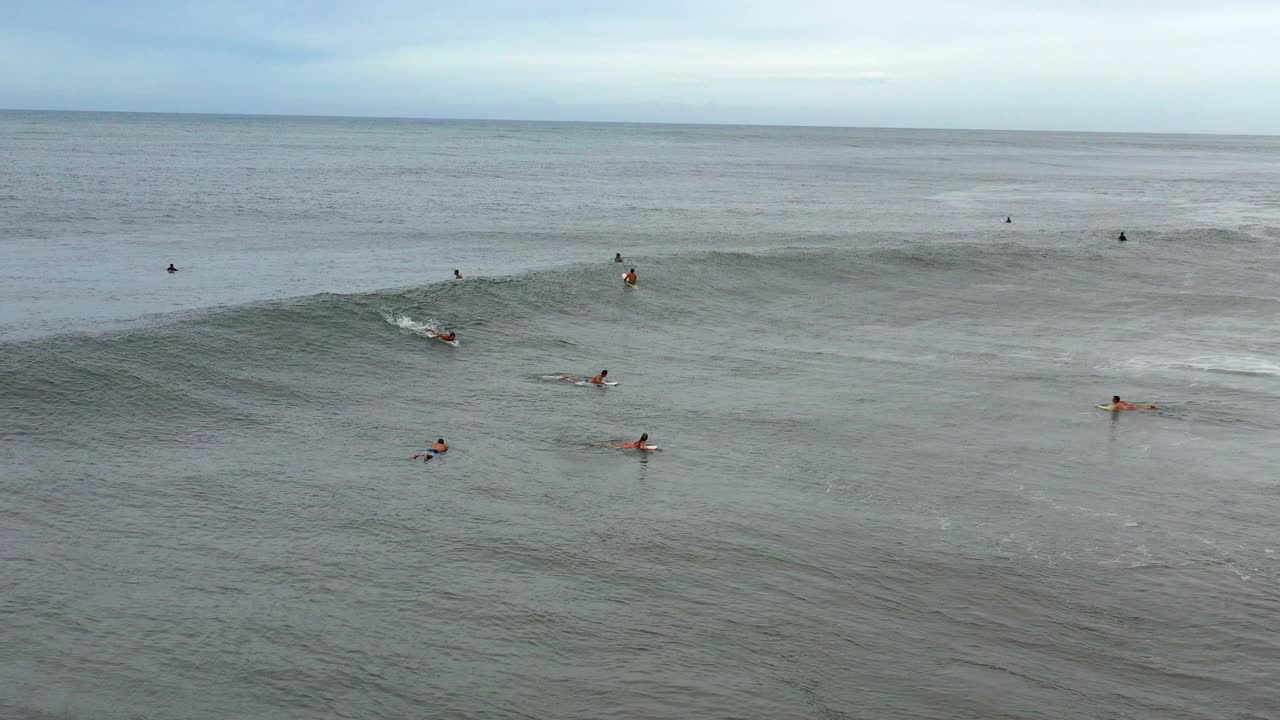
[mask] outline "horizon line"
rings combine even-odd
[[[1090,130],[986,128],[808,124],[762,123],[672,122],[665,121],[541,119],[427,116],[319,114],[296,113],[191,112],[187,111],[12,108],[0,107],[0,113],[62,113],[215,117],[274,118],[358,120],[390,120],[428,122],[478,122],[548,124],[681,126],[686,127],[793,128],[847,130],[897,130],[931,132],[937,131],[1066,134],[1217,137],[1263,138],[1280,138],[1280,133],[1141,131],[1130,130],[1118,131]]]

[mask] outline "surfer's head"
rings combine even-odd
[[[1120,403],[1121,399],[1118,395],[1114,395],[1112,399],[1112,403]]]
[[[648,437],[649,437],[647,433],[643,433],[639,440],[642,442],[647,441]]]
[[[629,272],[634,274],[636,272],[635,268],[631,268]]]
[[[608,375],[608,371],[607,370],[603,370],[600,372],[600,376],[603,377],[607,376]]]
[[[438,438],[436,442],[439,443],[443,444],[445,442],[443,438]]]

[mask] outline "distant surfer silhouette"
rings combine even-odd
[[[457,268],[454,271],[454,279],[463,279],[463,277]]]
[[[622,263],[623,259],[620,253],[615,253],[614,263]]]
[[[1006,216],[1006,217],[1003,222],[1007,224],[1011,224],[1012,221],[1010,216]]]
[[[178,271],[178,270],[171,262],[167,269],[167,272],[172,273],[174,273]]]
[[[1127,238],[1124,231],[1122,231],[1119,235],[1118,240],[1119,242],[1123,242],[1127,241]]]

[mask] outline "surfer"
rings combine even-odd
[[[448,342],[453,342],[457,339],[456,333],[450,332],[442,332],[432,330],[430,336],[434,339],[439,339]]]
[[[624,275],[624,282],[629,285],[634,286],[638,283],[638,279],[636,271],[633,267],[628,273]]]
[[[458,269],[456,269],[452,272],[454,272],[454,279],[463,279],[463,277],[460,273]]]
[[[1119,234],[1118,238],[1118,242],[1123,242],[1127,241],[1127,238],[1124,231],[1123,231]]]
[[[1128,410],[1136,410],[1159,409],[1155,404],[1146,405],[1137,405],[1123,401],[1118,395],[1113,396],[1110,404],[1104,407],[1109,410],[1115,411]]]
[[[178,272],[178,269],[175,267],[173,263],[170,263],[167,269],[168,274],[169,273],[173,273]]]
[[[614,263],[622,263],[623,259],[620,253],[615,253]]]
[[[648,434],[644,432],[637,441],[629,443],[624,443],[619,447],[630,449],[647,450],[651,446],[647,446]]]
[[[1011,224],[1012,221],[1010,216],[1006,216],[1005,220],[1004,218],[1004,223],[1009,224]]]
[[[605,384],[608,373],[607,368],[586,382],[592,384],[601,385]],[[576,383],[582,381],[579,378],[566,375],[560,375],[558,379]]]
[[[438,438],[431,448],[425,451],[418,453],[411,457],[411,461],[421,458],[425,461],[429,461],[431,458],[448,451],[449,447],[443,438]]]

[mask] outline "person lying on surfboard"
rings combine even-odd
[[[624,282],[629,285],[636,285],[638,281],[636,270],[633,267],[629,272],[624,275]]]
[[[1118,395],[1112,397],[1110,404],[1105,408],[1113,411],[1128,410],[1135,410],[1158,409],[1158,406],[1153,404],[1147,405],[1137,405],[1123,401]]]
[[[592,384],[601,385],[605,384],[608,373],[607,369],[601,371],[599,374],[586,381]],[[560,379],[576,383],[582,381],[581,379],[571,376],[561,374]]]
[[[632,442],[601,442],[593,443],[593,445],[598,446],[625,449],[632,449],[650,451],[659,449],[658,445],[650,445],[648,442],[649,434],[643,433],[639,440]]]
[[[425,451],[418,453],[411,457],[411,461],[421,458],[425,461],[428,461],[434,457],[448,451],[449,447],[443,438],[438,438],[431,448]]]
[[[457,339],[456,333],[450,332],[447,333],[438,331],[431,331],[430,337],[433,339],[439,339],[448,342],[453,342]]]
[[[632,449],[645,450],[650,449],[651,446],[647,445],[648,435],[647,433],[643,433],[637,442],[624,443],[618,446],[627,449]]]

